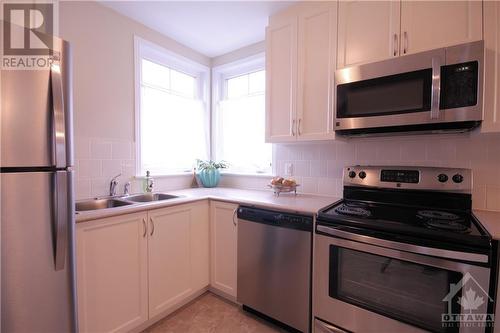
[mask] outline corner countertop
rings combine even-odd
[[[221,188],[194,188],[170,191],[165,191],[165,193],[181,196],[178,198],[162,201],[135,204],[131,205],[112,208],[89,211],[77,212],[76,217],[76,223],[107,217],[142,211],[168,207],[207,199],[261,207],[305,214],[314,214],[322,208],[340,199],[341,198],[330,196],[323,196],[298,193],[296,196],[289,193],[283,193],[278,197],[274,195],[272,191],[252,190],[248,190],[229,188]]]
[[[491,235],[493,239],[500,240],[500,212],[498,211],[475,210],[473,210],[474,215],[476,216],[479,221]]]

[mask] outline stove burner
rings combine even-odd
[[[470,228],[463,224],[458,222],[443,220],[428,220],[430,221],[425,221],[424,224],[431,228],[443,230],[456,232],[463,233],[468,233],[470,232]]]
[[[371,216],[371,212],[368,209],[361,207],[365,205],[359,204],[349,203],[345,203],[335,208],[335,212],[340,214],[361,217],[367,217]]]
[[[422,210],[417,212],[417,216],[430,219],[434,219],[451,221],[460,219],[461,218],[457,215],[452,213],[440,211],[430,210]]]
[[[462,233],[466,233],[470,232],[470,229],[458,215],[452,213],[440,211],[427,210],[417,211],[417,217],[418,217],[424,220],[424,225],[430,228],[449,231]]]

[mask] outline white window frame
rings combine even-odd
[[[135,94],[135,125],[136,159],[136,177],[144,177],[146,170],[142,170],[141,151],[141,135],[140,131],[141,127],[141,83],[142,81],[141,60],[146,59],[192,76],[197,77],[198,87],[196,95],[203,103],[205,118],[206,130],[206,148],[208,156],[211,156],[211,152],[210,113],[209,103],[210,91],[210,68],[192,60],[175,53],[154,43],[134,35],[134,64],[135,80],[134,84]],[[183,172],[167,173],[160,175],[154,176],[173,176],[190,174],[193,170],[187,170]]]
[[[265,52],[260,52],[260,53],[226,64],[212,68],[212,103],[211,142],[211,147],[210,156],[215,160],[219,160],[219,157],[217,157],[215,148],[217,143],[217,127],[220,121],[217,119],[219,112],[219,103],[225,98],[227,87],[225,81],[228,79],[258,71],[265,70]],[[273,144],[272,163],[272,168],[269,173],[242,173],[230,172],[222,170],[222,174],[259,177],[261,176],[267,178],[273,173],[275,162],[274,146]]]

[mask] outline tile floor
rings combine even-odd
[[[270,333],[285,332],[285,331],[255,316],[244,311],[238,306],[221,298],[209,292],[207,292],[189,304],[145,330],[143,333],[238,333]]]

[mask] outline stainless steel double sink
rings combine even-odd
[[[154,202],[168,200],[178,198],[180,197],[165,193],[143,193],[145,194],[140,194],[118,197],[102,198],[98,198],[81,201],[76,202],[76,212],[96,210],[126,206],[141,203]]]

